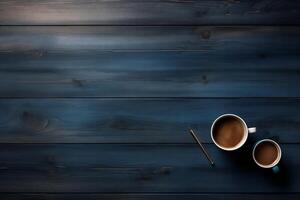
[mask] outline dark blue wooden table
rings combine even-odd
[[[28,200],[99,199],[157,200],[184,199],[190,200],[203,199],[262,199],[267,200],[300,199],[300,191],[300,5],[299,1],[293,0],[132,0],[107,1],[54,0],[0,1],[0,186],[0,198],[6,200],[24,199]],[[233,153],[222,152],[213,145],[209,135],[210,127],[214,119],[224,113],[234,113],[243,117],[251,127],[256,125],[258,132],[250,136],[249,141],[240,151]],[[251,159],[251,150],[254,143],[262,138],[272,138],[280,143],[283,153],[280,174],[274,175],[269,171],[259,169]],[[187,127],[192,127],[200,133],[205,145],[215,160],[217,166],[211,167],[187,131]]]

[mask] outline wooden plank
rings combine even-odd
[[[223,54],[229,56],[230,54],[237,53],[242,49],[246,55],[250,53],[264,53],[266,59],[271,54],[278,53],[295,53],[298,48],[300,32],[300,27],[296,26],[0,26],[0,37],[1,41],[0,50],[2,56],[6,53],[10,55],[14,53],[27,54],[29,58],[35,53],[43,55],[35,55],[35,57],[41,57],[45,54],[50,53],[68,53],[87,54],[93,51],[97,52],[106,51],[110,52],[137,51],[154,51],[159,50],[168,51],[187,51],[218,52],[226,50]],[[230,52],[225,52],[231,50]]]
[[[140,192],[187,193],[209,193],[213,192],[224,193],[289,193],[298,192],[300,185],[300,172],[299,144],[282,145],[283,157],[280,174],[275,175],[270,172],[258,168],[251,159],[252,144],[236,154],[224,153],[211,144],[206,146],[216,162],[216,167],[211,168],[197,145],[135,145],[75,144],[1,144],[0,149],[0,192],[23,192],[38,193],[42,192],[57,193],[65,192],[80,193],[116,193]]]
[[[188,127],[192,127],[199,132],[204,142],[211,142],[210,135],[210,127],[213,121],[220,115],[224,113],[234,113],[243,117],[250,127],[257,126],[258,133],[250,136],[254,140],[261,139],[267,137],[275,138],[281,142],[288,143],[300,143],[300,137],[299,133],[300,127],[300,99],[268,99],[252,99],[245,98],[241,99],[121,99],[47,99],[0,99],[0,143],[195,143],[187,131]]]
[[[290,27],[165,27],[158,26],[152,27],[88,27],[84,26],[74,27],[41,27],[0,27],[0,97],[300,97],[300,91],[297,84],[300,80],[299,64],[300,60],[298,53],[300,49],[300,28]]]
[[[27,194],[28,193],[22,194],[0,194],[1,199],[6,200],[20,200],[18,199],[39,200],[41,199],[46,200],[97,200],[101,199],[112,200],[162,200],[197,200],[201,199],[212,200],[241,200],[239,199],[248,200],[284,200],[299,199],[299,194],[184,194],[180,193],[174,194],[118,194],[69,194],[65,193],[61,194],[43,194],[45,193]]]
[[[99,1],[91,0],[84,1],[78,0],[72,0],[64,1],[56,0],[48,1],[50,0],[34,1],[35,0],[23,1],[1,1],[0,23],[3,25],[33,25],[31,24],[64,25],[84,24],[91,25],[134,25],[157,24],[163,25],[170,24],[299,24],[299,2],[296,0],[283,1],[285,0],[259,0],[255,1],[247,0],[243,1],[231,0],[153,0],[143,0]]]

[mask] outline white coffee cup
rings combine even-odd
[[[265,139],[258,141],[255,145],[253,149],[252,155],[253,159],[258,166],[262,168],[268,169],[272,169],[274,173],[280,172],[279,171],[279,169],[278,164],[281,159],[282,153],[281,149],[278,143],[277,144],[274,140],[268,139]],[[276,147],[277,151],[277,157],[272,163],[268,165],[264,165],[260,163],[256,160],[255,152],[258,146],[259,145],[266,142],[269,142],[273,144]]]
[[[216,146],[223,150],[227,151],[231,151],[236,150],[243,146],[245,143],[248,137],[248,134],[256,132],[256,127],[254,127],[248,128],[247,124],[246,123],[242,118],[237,115],[233,114],[224,114],[220,116],[213,122],[213,123],[211,127],[211,136],[212,140]],[[240,121],[243,126],[244,130],[244,134],[242,139],[238,144],[233,147],[228,148],[220,145],[215,141],[213,133],[214,129],[215,126],[217,122],[226,117],[233,117]]]

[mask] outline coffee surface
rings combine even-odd
[[[244,136],[244,127],[242,123],[238,118],[230,116],[219,119],[216,123],[213,130],[213,136],[216,143],[223,147],[227,148],[231,148],[234,147],[240,143]]]
[[[276,147],[273,143],[269,142],[261,142],[256,148],[254,154],[256,161],[262,165],[269,165],[275,162],[278,156],[278,151]]]

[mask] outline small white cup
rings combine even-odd
[[[245,143],[248,137],[248,134],[256,132],[256,127],[254,127],[248,128],[248,127],[245,121],[240,117],[234,114],[224,114],[220,116],[213,122],[213,123],[211,127],[211,136],[212,140],[216,146],[223,150],[227,151],[231,151],[236,150],[243,146]],[[233,117],[239,120],[243,126],[244,128],[244,134],[243,138],[236,146],[228,148],[220,145],[215,141],[213,133],[215,125],[218,121],[226,117]]]
[[[255,144],[255,145],[253,149],[252,155],[253,159],[258,166],[262,168],[269,169],[273,169],[271,170],[275,173],[278,173],[279,171],[279,169],[278,164],[281,159],[282,153],[281,149],[278,143],[277,144],[274,140],[268,139],[264,139],[259,141]],[[277,152],[278,152],[276,160],[272,163],[268,165],[263,165],[256,160],[255,155],[255,151],[258,145],[264,142],[269,142],[273,144],[277,148]]]

